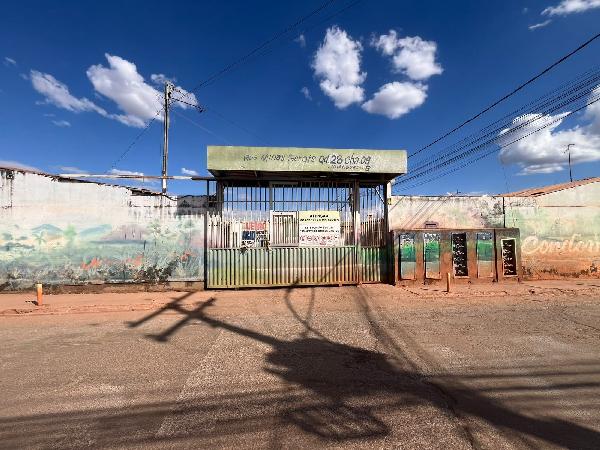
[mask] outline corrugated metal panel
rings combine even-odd
[[[362,276],[361,281],[364,283],[374,283],[387,282],[387,278],[389,263],[389,254],[388,249],[385,247],[363,247],[360,249],[362,266]]]
[[[329,284],[347,284],[356,282],[355,275],[356,248],[352,246],[340,247],[296,247],[229,249],[207,249],[208,271],[207,287],[212,288],[252,287],[269,286],[286,286],[300,284],[310,285]]]

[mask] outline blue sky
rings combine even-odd
[[[322,19],[345,7],[351,0],[338,0],[304,26],[270,46],[269,50],[188,96],[209,109],[201,114],[191,108],[175,107],[172,115],[169,172],[174,175],[195,172],[206,175],[205,148],[212,144],[393,149],[415,151],[480,110],[598,32],[600,20],[599,0],[444,2],[364,0],[328,21]],[[206,2],[88,2],[10,2],[4,5],[0,26],[0,162],[18,164],[56,173],[77,171],[103,173],[112,170],[159,174],[161,165],[162,123],[157,119],[125,156],[118,160],[156,110],[156,92],[165,76],[187,91],[321,4],[322,0],[299,2],[252,1]],[[575,139],[573,172],[576,178],[598,175],[600,155],[600,112],[597,108],[560,121],[537,140],[516,145],[506,153],[502,165],[497,153],[453,174],[402,193],[496,192],[569,180],[564,161],[557,160],[564,143]],[[467,128],[442,142],[448,145],[600,63],[600,39]],[[173,183],[173,192],[198,192],[194,184]],[[443,152],[444,144],[431,149]]]

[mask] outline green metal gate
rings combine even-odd
[[[388,280],[389,263],[388,238],[383,186],[360,186],[355,182],[253,182],[217,182],[214,196],[216,209],[207,219],[206,288],[227,288],[307,285],[334,285],[383,282]],[[299,230],[302,212],[334,212],[334,217],[339,217],[339,235],[332,244],[310,246],[303,242]]]

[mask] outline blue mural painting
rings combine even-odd
[[[133,223],[116,226],[105,224],[81,227],[70,224],[61,225],[46,223],[29,228],[16,223],[0,225],[0,290],[17,289],[27,287],[37,282],[56,284],[71,284],[97,282],[161,282],[169,280],[201,280],[203,273],[203,240],[201,216],[185,216],[164,223],[157,219],[143,225]]]

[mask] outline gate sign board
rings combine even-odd
[[[400,150],[335,149],[314,148],[278,147],[211,146],[207,147],[207,169],[217,177],[233,172],[254,174],[258,173],[297,174],[317,173],[344,174],[378,175],[386,179],[391,179],[397,175],[406,173],[407,161],[406,151]]]
[[[299,225],[299,246],[303,247],[312,246],[327,247],[340,245],[340,216],[339,211],[298,211]]]

